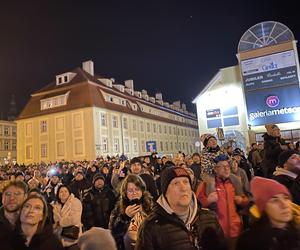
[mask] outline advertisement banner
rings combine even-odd
[[[245,91],[249,91],[266,88],[271,88],[281,86],[285,84],[297,84],[299,81],[297,73],[297,69],[295,57],[295,54],[293,50],[288,50],[290,51],[286,51],[261,57],[253,58],[241,61],[241,68]]]
[[[261,91],[245,92],[248,117],[248,123],[252,126],[264,125],[271,123],[282,123],[289,122],[300,121],[300,92],[299,85],[291,85],[277,88],[260,90]]]

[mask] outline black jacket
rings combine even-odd
[[[86,230],[92,227],[97,227],[108,228],[110,214],[115,205],[116,199],[115,195],[111,189],[105,186],[102,190],[98,190],[93,187],[83,201],[83,206],[82,221]]]
[[[224,245],[224,238],[222,230],[217,220],[215,213],[206,209],[198,209],[197,215],[194,221],[191,225],[191,229],[189,231],[182,221],[174,214],[170,215],[158,204],[156,204],[154,210],[145,220],[140,229],[137,243],[136,244],[135,250],[193,250],[197,249],[210,250],[226,249]]]
[[[286,229],[279,229],[271,228],[270,223],[266,219],[262,219],[255,224],[248,230],[243,233],[239,238],[237,244],[236,250],[293,250],[300,249],[300,232],[297,230],[290,227]]]
[[[285,145],[285,141],[279,137],[275,137],[271,136],[266,133],[263,135],[264,141],[264,151],[263,166],[265,177],[271,178],[275,169],[278,164],[278,157],[279,155],[283,150],[280,145]]]
[[[146,185],[147,190],[152,196],[154,201],[155,200],[158,198],[158,192],[155,181],[154,180],[152,176],[148,174],[140,174],[139,176],[142,178]]]
[[[25,240],[24,238],[18,230],[13,231],[8,237],[5,241],[1,241],[1,250],[27,250],[25,249],[32,250],[64,250],[64,249],[61,243],[58,238],[54,235],[52,230],[52,226],[49,225],[45,226],[43,231],[39,234],[34,235],[28,247],[25,244]]]

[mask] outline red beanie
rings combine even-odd
[[[285,194],[291,197],[291,196],[287,188],[283,185],[274,180],[260,177],[255,177],[251,180],[250,185],[250,189],[252,193],[255,200],[255,203],[259,211],[262,212],[265,208],[266,204],[274,195],[281,194]]]

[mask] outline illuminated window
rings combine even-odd
[[[41,110],[44,110],[53,108],[63,106],[67,104],[67,100],[70,92],[69,90],[66,94],[61,95],[49,98],[44,99],[40,101],[41,106]]]
[[[128,129],[128,121],[126,117],[124,117],[123,120],[123,127],[124,129]]]
[[[102,150],[104,153],[108,152],[108,141],[107,137],[103,137],[102,140]]]
[[[7,151],[9,150],[9,142],[8,141],[4,141],[4,150]]]
[[[8,126],[4,126],[4,134],[5,136],[9,136],[9,127]]]
[[[138,142],[135,138],[133,141],[133,150],[134,152],[138,152]]]
[[[130,139],[126,138],[124,140],[124,151],[125,153],[129,153],[129,140]]]
[[[41,157],[43,158],[47,157],[47,144],[41,144]]]
[[[107,115],[104,113],[100,113],[101,126],[102,126],[106,127],[107,125]]]
[[[43,120],[44,121],[40,121],[40,132],[42,133],[46,133],[47,131],[47,121]]]
[[[113,128],[118,128],[118,120],[117,116],[112,116],[112,124]]]
[[[113,138],[113,150],[115,153],[119,152],[119,139],[115,138],[114,140]]]

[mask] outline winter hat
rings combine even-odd
[[[92,180],[93,185],[98,179],[102,179],[105,183],[105,178],[102,174],[96,173],[98,174],[95,174]]]
[[[74,177],[75,176],[78,174],[81,174],[84,178],[85,176],[85,175],[82,169],[76,169],[74,173]]]
[[[164,195],[166,195],[167,190],[170,183],[174,178],[181,177],[186,177],[188,178],[191,185],[192,187],[190,175],[189,174],[184,167],[168,167],[164,169],[161,174],[161,190]]]
[[[250,189],[253,195],[255,202],[256,205],[260,213],[265,209],[266,204],[274,195],[281,194],[287,194],[285,195],[291,196],[287,188],[283,185],[274,180],[256,176],[251,180],[250,185]]]
[[[203,134],[200,138],[200,139],[202,142],[204,146],[205,147],[206,147],[209,140],[209,139],[213,138],[216,139],[216,137],[214,135],[210,134]]]
[[[287,162],[290,157],[294,154],[300,155],[300,152],[299,152],[295,150],[286,150],[282,152],[281,152],[278,157],[278,165],[281,167],[283,167],[284,163]]]
[[[117,250],[116,243],[109,230],[103,228],[97,227],[92,227],[91,229],[83,233],[80,237],[78,241],[78,244],[80,248],[80,250]]]
[[[212,160],[216,163],[217,163],[221,161],[228,161],[229,159],[229,157],[228,156],[224,154],[221,154],[219,155]]]

